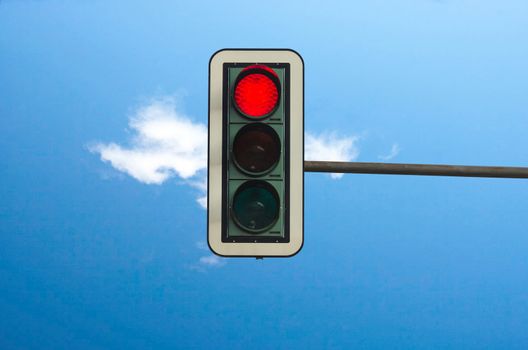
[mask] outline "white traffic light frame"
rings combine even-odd
[[[288,49],[223,49],[214,53],[210,60],[209,67],[209,110],[208,167],[208,243],[211,250],[217,255],[229,257],[287,257],[292,256],[299,252],[303,245],[304,229],[303,215],[304,211],[304,64],[301,56],[295,51]],[[223,140],[223,109],[224,67],[225,63],[256,64],[289,64],[290,69],[289,140],[290,155],[289,162],[289,242],[274,243],[232,242],[222,242],[222,205],[228,205],[222,202]]]

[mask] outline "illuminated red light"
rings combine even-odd
[[[249,117],[254,118],[262,118],[267,116],[275,110],[278,104],[280,95],[279,90],[279,80],[276,73],[269,67],[262,65],[253,65],[245,68],[240,74],[235,86],[234,97],[235,102],[240,112]]]

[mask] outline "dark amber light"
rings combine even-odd
[[[235,164],[243,171],[247,173],[257,175],[269,172],[273,169],[280,159],[281,147],[280,139],[276,132],[268,125],[261,123],[252,123],[241,128],[235,137],[233,145],[233,152]]]

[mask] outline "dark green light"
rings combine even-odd
[[[255,180],[253,181],[248,181],[241,186],[237,191],[234,197],[232,210],[235,221],[242,229],[254,233],[258,233],[267,230],[277,221],[279,213],[279,198],[275,189],[269,183],[262,181]]]

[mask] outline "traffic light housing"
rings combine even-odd
[[[304,150],[304,68],[302,58],[293,50],[257,49],[227,49],[216,52],[211,58],[209,66],[209,131],[208,176],[208,244],[213,252],[222,256],[261,257],[282,257],[295,255],[303,246]]]

